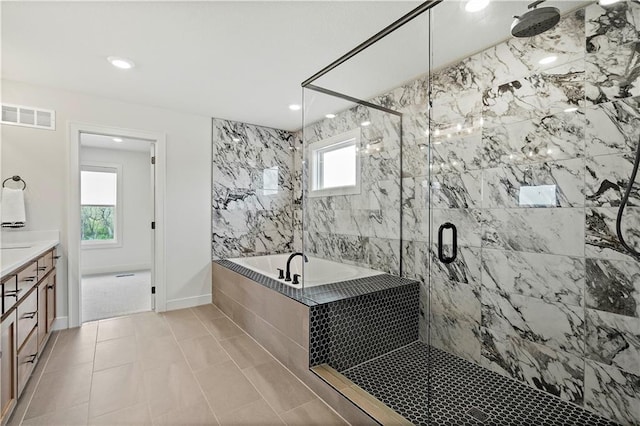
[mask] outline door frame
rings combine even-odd
[[[80,159],[81,133],[88,133],[118,136],[137,139],[143,139],[155,144],[155,165],[153,169],[155,174],[155,229],[153,237],[153,267],[152,276],[155,276],[155,312],[162,312],[166,310],[165,231],[166,150],[166,137],[164,133],[160,133],[83,123],[75,122],[69,122],[68,127],[69,149],[69,186],[67,240],[68,246],[68,324],[70,328],[82,325],[81,253],[80,230]]]

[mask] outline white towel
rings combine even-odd
[[[2,188],[1,213],[2,227],[16,228],[25,226],[26,218],[24,199],[24,191],[21,189],[14,189],[6,187]]]

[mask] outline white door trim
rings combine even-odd
[[[81,309],[80,229],[80,133],[92,133],[127,137],[128,138],[145,139],[155,143],[155,219],[156,225],[154,251],[154,268],[156,292],[155,307],[156,312],[162,312],[166,310],[165,259],[165,201],[166,175],[166,134],[75,122],[68,122],[70,186],[69,187],[67,236],[68,240],[68,327],[77,327],[82,324]]]

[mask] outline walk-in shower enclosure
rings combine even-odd
[[[490,424],[500,424],[501,410],[541,411],[529,401],[564,401],[570,411],[550,410],[545,424],[586,424],[577,407],[623,425],[640,425],[640,262],[620,245],[615,228],[617,209],[628,184],[640,134],[640,3],[625,0],[603,7],[598,2],[548,1],[544,6],[559,7],[562,17],[556,27],[536,36],[515,39],[509,31],[514,17],[527,11],[528,1],[495,1],[479,12],[466,12],[466,1],[428,2],[396,28],[302,83],[304,121],[294,153],[294,247],[310,256],[346,263],[420,281],[419,334],[415,337],[432,359],[414,365],[399,357],[393,362],[415,366],[416,371],[378,370],[379,380],[391,373],[415,378],[412,390],[404,389],[408,399],[428,410],[435,400],[442,404],[443,394],[469,402],[461,416],[471,424],[482,424],[482,415],[492,416]],[[479,377],[490,371],[508,379],[493,386],[495,408],[485,407],[474,386],[440,385],[443,369],[475,372]],[[622,230],[630,246],[640,249],[640,183],[636,183],[623,218]],[[376,396],[376,374],[344,371],[345,376],[363,379]],[[539,390],[528,396],[508,389],[514,383]],[[430,413],[434,425],[451,415],[438,409]],[[378,396],[394,409],[403,410],[402,402],[385,398],[384,391]],[[404,412],[413,423],[426,423],[428,417]],[[451,357],[447,364],[433,363],[442,357]]]

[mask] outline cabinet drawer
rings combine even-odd
[[[2,280],[2,314],[9,311],[15,304],[18,298],[17,287],[17,279],[16,275],[12,275]]]
[[[19,293],[19,297],[23,297],[28,291],[31,288],[36,284],[38,278],[37,269],[37,261],[32,262],[25,268],[17,274],[17,290]]]
[[[18,397],[20,396],[32,372],[35,365],[38,353],[37,336],[37,328],[29,335],[22,348],[18,351],[17,360]]]
[[[27,338],[36,325],[38,320],[38,291],[33,291],[21,301],[17,309],[17,346],[19,350]]]
[[[38,281],[48,274],[53,268],[53,255],[54,257],[53,250],[46,253],[40,257],[37,261],[37,277]]]

